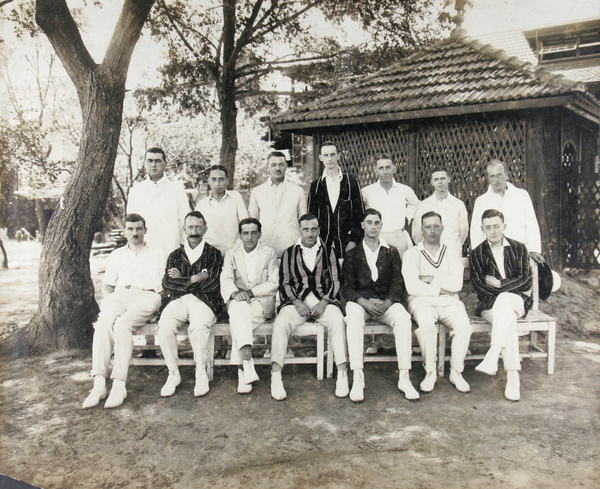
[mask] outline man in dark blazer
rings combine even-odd
[[[338,259],[343,258],[348,250],[354,247],[360,240],[362,236],[360,224],[364,209],[359,182],[354,176],[347,173],[343,173],[338,163],[339,155],[336,145],[331,142],[326,142],[321,146],[319,158],[325,168],[321,177],[311,183],[308,195],[308,212],[316,216],[318,220],[320,229],[320,235],[327,247],[334,250]]]
[[[531,288],[530,256],[525,245],[517,241],[507,238],[504,234],[506,227],[503,214],[496,209],[487,209],[482,215],[482,230],[486,238],[479,246],[472,250],[470,257],[471,279],[480,301],[476,312],[492,324],[491,345],[484,359],[475,369],[490,375],[495,375],[498,367],[498,360],[501,353],[507,376],[505,396],[508,400],[516,401],[520,400],[520,383],[519,376],[520,364],[517,328],[517,320],[526,314],[532,305]]]
[[[414,388],[409,377],[409,371],[411,367],[412,331],[411,317],[402,304],[405,293],[400,255],[396,248],[387,244],[379,235],[382,227],[381,213],[374,209],[367,209],[361,224],[365,238],[354,248],[347,252],[343,265],[343,274],[342,298],[345,303],[348,347],[350,366],[353,371],[353,383],[349,398],[355,402],[361,402],[364,398],[364,387],[363,356],[365,319],[374,318],[391,326],[394,334],[398,361],[399,374],[398,389],[403,392],[408,400],[415,401],[419,399],[419,394]]]

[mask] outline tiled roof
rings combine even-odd
[[[272,121],[277,126],[285,123],[319,125],[319,121],[344,120],[384,120],[392,114],[406,113],[436,109],[465,108],[487,103],[504,102],[514,102],[568,94],[579,93],[594,107],[598,107],[598,101],[586,92],[584,83],[573,81],[508,55],[504,52],[464,36],[459,32],[440,42],[424,48],[394,65],[359,80],[324,97],[274,116]]]
[[[600,81],[600,58],[592,58],[573,61],[571,60],[559,63],[553,63],[544,67],[549,70],[550,70],[554,73],[560,74],[568,78],[581,81],[585,83],[597,82]]]
[[[533,64],[537,64],[537,58],[530,46],[523,32],[519,30],[520,31],[512,31],[478,35],[476,39],[483,44],[489,44],[495,48],[505,51],[508,55],[515,56],[522,60]]]

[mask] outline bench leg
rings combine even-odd
[[[317,380],[323,380],[324,360],[324,328],[318,323],[317,338]]]
[[[206,366],[207,370],[207,374],[210,382],[213,380],[214,372],[214,367],[215,345],[215,337],[214,333],[211,328],[211,332],[209,337],[208,348],[209,348],[208,353],[208,357]]]
[[[333,355],[333,351],[330,337],[328,334],[327,341],[327,378],[329,379],[333,377],[333,368],[334,364]]]
[[[443,378],[445,371],[445,363],[446,341],[446,328],[444,324],[438,323],[439,330],[438,337],[438,376]]]
[[[550,375],[554,373],[555,353],[556,331],[556,322],[552,321],[549,325],[547,340],[547,373]]]

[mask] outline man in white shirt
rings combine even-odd
[[[227,251],[225,257],[220,279],[221,294],[227,306],[232,340],[231,364],[238,365],[238,393],[245,394],[252,392],[252,383],[259,380],[252,359],[253,330],[275,314],[275,295],[279,285],[277,257],[275,251],[261,243],[261,223],[255,218],[246,218],[239,222],[239,235],[242,246]]]
[[[522,243],[526,246],[532,259],[537,263],[541,263],[545,261],[541,254],[542,248],[540,231],[534,208],[530,197],[527,191],[516,187],[509,183],[505,165],[502,161],[495,159],[490,161],[486,168],[486,174],[489,184],[487,192],[477,198],[475,202],[471,222],[470,238],[472,250],[485,240],[485,235],[482,231],[481,224],[481,219],[485,210],[492,209],[498,210],[503,214],[506,227],[505,236]]]
[[[458,297],[458,292],[462,289],[464,269],[460,256],[440,241],[444,230],[442,216],[430,210],[421,217],[420,226],[424,239],[405,253],[402,265],[402,273],[408,295],[408,309],[419,326],[415,332],[421,349],[426,375],[420,386],[421,392],[432,392],[436,381],[437,331],[436,322],[440,321],[452,330],[450,382],[461,392],[470,392],[470,385],[463,379],[464,361],[472,332],[472,328],[464,305]]]
[[[153,147],[147,150],[145,157],[145,165],[147,176],[144,180],[133,185],[129,192],[127,207],[127,213],[137,213],[147,218],[148,232],[145,239],[148,245],[161,251],[165,258],[174,250],[180,246],[184,238],[182,231],[185,217],[190,210],[189,202],[184,188],[178,183],[172,181],[165,176],[166,156],[162,149]]]
[[[425,199],[417,206],[412,227],[412,236],[416,244],[423,240],[424,234],[421,227],[421,220],[423,215],[431,211],[435,212],[441,216],[443,224],[443,231],[441,237],[441,242],[451,249],[462,255],[462,247],[468,236],[469,230],[467,211],[464,202],[450,194],[449,189],[449,185],[452,179],[450,175],[446,169],[442,167],[437,167],[432,170],[431,177],[431,184],[435,190],[433,194]]]
[[[139,214],[128,214],[125,218],[124,233],[128,241],[127,245],[113,251],[109,257],[103,281],[103,290],[104,298],[101,303],[99,317],[95,324],[92,351],[92,369],[91,374],[94,378],[93,388],[81,407],[87,409],[95,406],[107,395],[106,382],[111,357],[114,349],[114,362],[111,376],[113,380],[112,389],[104,407],[113,408],[122,404],[127,395],[126,388],[127,375],[133,348],[133,331],[135,327],[143,325],[155,315],[161,303],[161,280],[164,269],[164,259],[161,252],[148,246],[145,242],[146,228],[145,220]]]
[[[259,220],[263,227],[261,242],[274,249],[278,257],[282,256],[283,251],[296,242],[300,235],[298,221],[301,216],[306,213],[307,202],[304,190],[299,186],[286,181],[285,176],[287,165],[285,154],[278,151],[272,151],[267,158],[267,167],[269,174],[269,179],[264,183],[254,188],[251,194],[248,210],[250,216]]]
[[[378,210],[382,215],[383,226],[380,235],[388,244],[396,247],[402,257],[404,253],[412,244],[410,236],[406,230],[408,222],[412,219],[416,207],[420,201],[413,190],[408,186],[395,181],[394,177],[396,166],[388,155],[381,155],[377,160],[375,165],[378,181],[361,189],[365,207]]]
[[[213,165],[208,170],[208,184],[210,188],[209,195],[197,203],[195,210],[201,212],[206,220],[207,231],[204,237],[205,241],[218,249],[223,254],[235,244],[238,237],[238,225],[241,220],[249,217],[242,197],[238,191],[226,189],[229,182],[227,169],[221,165]]]
[[[353,383],[349,398],[355,402],[363,402],[365,384],[363,368],[364,329],[366,319],[374,318],[392,327],[398,360],[399,378],[397,386],[409,401],[415,401],[420,399],[410,380],[409,373],[411,366],[412,336],[412,323],[410,315],[401,303],[405,292],[401,268],[401,259],[397,249],[387,244],[380,236],[382,225],[381,213],[375,209],[366,209],[362,224],[364,238],[357,247],[348,251],[343,264],[343,279],[342,298],[345,302],[348,348],[350,363],[353,374]]]

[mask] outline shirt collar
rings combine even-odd
[[[267,181],[267,184],[272,187],[277,188],[281,187],[281,185],[285,184],[286,181],[284,177],[284,180],[280,183],[282,184],[276,185],[273,181],[270,177],[269,177]]]
[[[163,175],[159,180],[155,181],[152,180],[149,175],[146,176],[146,180],[150,183],[157,185],[159,185],[167,181],[167,179],[164,173],[163,174]]]
[[[338,176],[336,180],[341,182],[342,180],[342,170],[340,166],[339,165],[337,166],[338,170]],[[332,180],[334,179],[328,174],[326,168],[323,172],[321,179],[323,180],[324,179],[329,178]]]
[[[225,193],[222,200],[221,198],[221,201],[217,201],[212,195],[212,191],[209,192],[208,198],[216,201],[217,202],[221,202],[225,199],[231,196],[228,190],[225,190]]]
[[[258,251],[259,245],[260,247],[260,242],[259,242],[253,251],[249,252],[250,253],[246,252],[246,251],[242,243],[240,246],[241,246],[241,248],[242,252],[245,257],[251,258],[255,257]]]
[[[417,249],[418,247],[419,251],[423,251],[427,253],[431,256],[432,256],[430,252],[429,251],[425,249],[423,240],[421,240],[417,245]],[[440,242],[440,246],[439,246],[437,251],[435,255],[434,254],[434,258],[438,256],[445,245],[444,244]]]
[[[184,250],[188,258],[192,264],[196,262],[198,258],[202,255],[205,245],[205,240],[203,239],[197,247],[192,249],[189,244],[187,237],[184,242]]]
[[[321,241],[322,240],[318,239],[315,245],[311,248],[305,247],[302,243],[302,241],[300,237],[296,243],[300,248],[303,252],[305,251],[309,253],[317,253],[321,246]]]
[[[400,185],[394,178],[392,184],[391,188],[396,187],[397,187]],[[383,189],[383,187],[378,179],[375,184],[376,185],[378,189]]]
[[[507,241],[506,236],[503,236],[503,240],[502,244],[503,248],[508,247],[510,247],[510,243]],[[491,250],[492,248],[492,244],[486,238],[486,242],[487,242]]]
[[[379,244],[378,248],[381,247],[389,248],[389,245],[384,238],[380,236],[379,239]],[[362,241],[364,247],[365,246],[368,247],[368,246],[366,243],[364,237]]]

